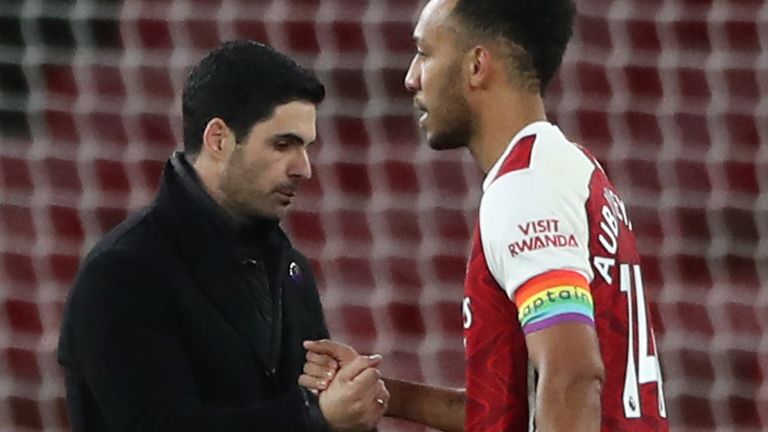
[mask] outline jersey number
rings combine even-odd
[[[620,264],[620,289],[627,294],[628,314],[628,341],[627,362],[625,382],[622,397],[625,415],[628,418],[641,418],[641,409],[639,388],[641,384],[653,382],[657,383],[659,415],[666,419],[666,411],[663,390],[663,382],[656,350],[655,336],[648,322],[640,265]],[[637,353],[634,348],[635,324],[637,328]],[[653,346],[653,353],[649,354],[649,341]],[[633,305],[633,290],[635,301]]]

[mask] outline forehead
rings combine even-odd
[[[315,137],[316,123],[316,107],[313,103],[304,101],[294,101],[281,105],[277,106],[271,117],[255,125],[252,132],[262,135],[280,135],[291,134],[299,136],[307,142],[313,141]]]
[[[415,40],[422,41],[425,37],[430,38],[444,30],[451,13],[457,0],[430,0],[424,7],[414,29],[413,36]]]

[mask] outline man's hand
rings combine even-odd
[[[350,346],[337,342],[326,339],[318,341],[305,341],[304,346],[307,351],[303,373],[299,378],[299,384],[310,390],[315,394],[326,389],[335,376],[342,364],[348,364],[358,357],[358,353]]]
[[[381,362],[381,356],[361,356],[349,346],[328,340],[304,343],[308,351],[303,375],[299,377],[299,384],[319,394],[320,408],[332,430],[337,431],[350,431],[369,430],[373,428],[386,411],[390,395],[385,386],[376,367]]]

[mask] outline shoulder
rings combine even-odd
[[[155,284],[150,284],[151,279],[159,273],[158,269],[167,263],[168,252],[163,235],[153,220],[153,212],[151,206],[131,215],[128,219],[115,227],[102,237],[81,262],[70,297],[76,297],[97,292],[112,296],[118,291],[146,289]]]
[[[531,160],[531,168],[551,178],[559,183],[576,182],[587,182],[596,167],[595,163],[579,145],[568,140],[556,126],[551,126],[537,135],[537,145],[533,148]]]
[[[508,151],[491,171],[486,182],[486,189],[497,183],[502,179],[510,176],[514,177],[526,178],[525,173],[532,173],[540,178],[547,178],[555,184],[560,185],[568,185],[574,182],[580,183],[587,182],[595,169],[596,165],[592,158],[578,145],[568,140],[558,127],[546,122],[539,122],[524,129]]]
[[[96,244],[82,261],[68,296],[64,319],[65,323],[72,321],[92,322],[101,313],[120,311],[135,311],[153,307],[154,304],[166,304],[169,297],[166,287],[171,287],[164,275],[171,264],[169,260],[171,255],[161,232],[152,220],[152,211],[151,207],[134,214],[110,231]]]
[[[489,173],[484,184],[484,192],[481,202],[481,211],[493,211],[499,207],[511,209],[538,204],[544,205],[563,204],[563,198],[580,202],[588,197],[590,180],[597,164],[579,145],[569,141],[557,127],[545,122],[539,122],[524,129],[522,134]]]
[[[151,208],[146,208],[132,214],[128,218],[111,229],[96,243],[85,258],[85,262],[95,258],[104,253],[116,248],[122,247],[138,241],[141,241],[142,237],[146,237],[146,232],[149,227],[150,222],[148,221]]]
[[[155,255],[165,242],[159,225],[157,221],[154,207],[150,206],[130,215],[127,219],[110,230],[95,244],[86,256],[81,264],[82,268],[89,266],[92,261],[100,263],[108,262],[119,257],[123,260],[128,259],[135,259]]]

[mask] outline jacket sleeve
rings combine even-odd
[[[172,317],[173,311],[160,297],[149,265],[127,251],[113,250],[101,254],[89,261],[80,273],[65,312],[65,326],[67,349],[92,391],[99,409],[111,431],[195,431],[199,432],[214,431],[308,431],[323,430],[324,424],[310,408],[311,402],[303,390],[297,387],[278,398],[245,408],[225,409],[203,406],[182,341]]]
[[[308,314],[314,322],[309,331],[310,334],[301,335],[303,340],[317,340],[330,338],[330,336],[324,316],[323,308],[320,299],[316,281],[312,267],[309,261],[300,253],[296,252],[300,267],[306,269],[305,287],[302,290],[305,294],[304,298]],[[329,428],[319,407],[319,402],[317,397],[302,387],[302,391],[304,392],[307,399],[312,425],[318,425],[319,431],[328,432]]]

